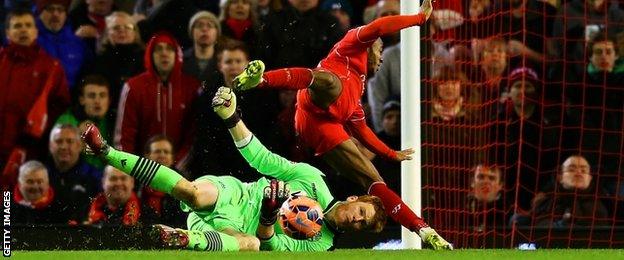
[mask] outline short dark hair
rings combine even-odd
[[[245,43],[241,41],[227,38],[225,38],[225,39],[219,42],[217,46],[217,50],[216,54],[217,62],[220,62],[224,51],[231,51],[240,50],[246,55],[247,59],[250,59],[250,53],[249,49]]]
[[[84,76],[81,80],[79,86],[79,91],[78,93],[81,97],[84,93],[84,90],[86,86],[90,84],[94,85],[103,86],[110,90],[110,85],[107,79],[103,76],[99,74],[91,74]]]
[[[151,153],[151,144],[156,143],[154,142],[166,141],[170,143],[172,147],[172,153],[175,153],[175,148],[171,139],[164,135],[159,134],[159,135],[152,136],[152,137],[148,139],[149,140],[145,143],[144,150],[144,154],[146,155],[150,153]]]
[[[374,208],[375,212],[373,217],[373,221],[369,225],[366,230],[371,232],[378,233],[382,231],[387,221],[387,216],[382,202],[380,198],[375,196],[368,195],[358,196],[357,201],[372,204]]]
[[[616,42],[617,42],[615,38],[609,36],[605,30],[601,30],[595,34],[589,41],[587,45],[587,53],[589,53],[590,58],[593,54],[593,48],[596,43],[605,42],[612,42],[613,44],[615,53],[617,54],[618,50]]]
[[[35,17],[33,13],[29,10],[25,8],[18,8],[9,12],[6,17],[5,22],[5,29],[9,29],[10,25],[10,20],[14,17],[18,17],[27,15],[31,16],[35,21]]]

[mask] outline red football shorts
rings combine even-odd
[[[295,129],[298,136],[306,145],[314,149],[316,156],[319,156],[327,152],[343,142],[350,139],[342,124],[329,116],[329,115],[321,113],[312,113],[301,108],[298,106],[295,114]]]

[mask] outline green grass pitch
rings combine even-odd
[[[480,260],[489,259],[505,260],[514,259],[544,259],[548,260],[567,259],[599,260],[616,259],[624,259],[624,250],[575,250],[571,249],[549,250],[522,251],[518,250],[457,250],[448,252],[438,252],[430,250],[408,250],[386,251],[361,249],[357,250],[338,250],[331,252],[297,253],[287,252],[203,252],[181,251],[16,251],[12,252],[12,259],[32,259],[36,260],[55,259],[103,259],[107,260],[122,259],[143,259],[160,260],[199,259],[204,260],[208,259],[229,260],[251,259],[258,260],[274,260],[283,259],[287,260],[310,259],[326,260],[331,259],[347,259],[362,260],[377,259],[381,260],[404,259],[416,260],[433,259],[476,259]]]

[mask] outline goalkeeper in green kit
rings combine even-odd
[[[89,125],[81,137],[90,150],[116,168],[134,177],[141,183],[157,190],[170,194],[181,202],[183,210],[189,213],[187,224],[188,230],[176,229],[163,225],[155,225],[154,229],[164,247],[211,251],[267,250],[282,251],[324,251],[332,248],[334,235],[344,232],[365,230],[379,233],[385,224],[386,218],[380,199],[373,196],[351,196],[345,201],[335,201],[323,179],[323,173],[308,164],[291,162],[271,152],[249,131],[241,120],[236,109],[236,97],[229,88],[222,87],[217,92],[212,103],[214,110],[224,121],[230,132],[235,144],[247,162],[261,173],[274,179],[261,178],[254,183],[244,183],[230,176],[215,176],[207,175],[190,182],[173,170],[145,158],[113,149],[107,145],[94,125]],[[299,192],[318,202],[324,212],[324,219],[320,234],[313,239],[297,240],[284,235],[276,221],[280,205],[287,199],[291,192]]]

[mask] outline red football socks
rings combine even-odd
[[[259,88],[269,88],[284,89],[295,90],[308,88],[312,83],[313,77],[311,69],[305,68],[285,68],[266,72],[262,75],[264,80],[259,86]]]
[[[385,208],[386,214],[395,221],[413,232],[418,232],[422,228],[430,226],[424,222],[424,220],[418,217],[401,199],[398,195],[387,187],[385,183],[381,182],[374,182],[369,188],[369,194],[380,198]]]

